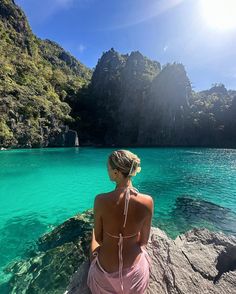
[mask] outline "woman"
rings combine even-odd
[[[97,195],[94,204],[94,227],[91,245],[91,262],[87,282],[92,294],[131,293],[139,294],[144,293],[148,285],[149,275],[149,258],[144,246],[147,244],[149,237],[153,212],[153,202],[152,197],[141,193],[132,185],[131,177],[141,170],[139,157],[132,152],[125,150],[118,150],[111,153],[107,163],[108,173],[111,180],[116,182],[116,186],[115,190],[107,193]]]

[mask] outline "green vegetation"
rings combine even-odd
[[[113,48],[102,55],[93,73],[57,44],[49,40],[42,40],[33,35],[25,16],[21,9],[15,5],[13,0],[1,0],[0,5],[0,138],[0,146],[28,147],[49,146],[63,146],[65,129],[72,128],[78,132],[81,145],[89,144],[131,146],[199,146],[236,147],[236,137],[234,131],[236,127],[236,91],[228,90],[221,84],[213,85],[211,89],[199,92],[193,91],[188,77],[183,65],[178,63],[168,64],[162,67],[159,62],[150,60],[137,51],[123,55],[116,52]]]
[[[190,117],[191,121],[189,123],[192,127],[192,131],[195,132],[195,143],[197,146],[197,141],[200,141],[203,145],[229,147],[236,147],[236,139],[234,131],[236,124],[236,91],[231,90],[227,91],[223,84],[214,84],[210,90],[203,91],[198,93],[194,92],[191,98],[190,103]]]
[[[214,84],[210,90],[198,92],[193,91],[187,74],[183,65],[178,63],[168,64],[161,68],[160,64],[145,57],[138,52],[133,52],[129,55],[121,55],[112,49],[102,55],[94,71],[91,83],[87,89],[80,97],[80,102],[84,101],[83,106],[82,123],[80,123],[80,130],[86,128],[86,135],[90,135],[92,141],[100,145],[141,146],[197,146],[236,147],[236,138],[234,132],[236,125],[236,91],[226,89],[223,84]],[[72,110],[80,110],[79,105],[75,105]],[[88,139],[85,135],[82,140]]]
[[[66,102],[66,100],[76,96],[79,89],[88,83],[91,77],[91,71],[84,66],[68,53],[55,43],[48,40],[41,40],[34,36],[31,30],[24,14],[11,0],[3,0],[0,4],[0,34],[1,38],[0,45],[0,146],[32,147],[53,145],[57,136],[61,134],[63,125],[72,121],[73,119],[70,115],[71,108]]]

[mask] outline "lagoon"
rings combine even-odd
[[[78,147],[74,148],[17,149],[0,151],[0,266],[1,270],[10,262],[25,256],[25,251],[34,246],[34,242],[40,236],[68,218],[93,206],[94,197],[98,194],[115,189],[115,184],[109,180],[106,168],[107,157],[115,148]],[[206,227],[212,230],[220,230],[228,234],[236,234],[236,150],[232,149],[197,148],[125,148],[137,154],[141,159],[142,171],[133,179],[133,185],[141,192],[152,196],[155,204],[153,226],[157,226],[167,232],[172,238],[194,227]],[[7,280],[7,275],[0,271],[0,284]]]

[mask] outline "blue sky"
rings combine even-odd
[[[174,61],[183,63],[195,90],[207,89],[214,83],[223,82],[228,89],[236,89],[236,25],[225,29],[216,17],[214,24],[209,25],[209,21],[214,16],[219,18],[213,5],[206,11],[202,3],[207,0],[77,0],[14,0],[25,12],[33,31],[38,37],[55,41],[68,51],[84,64],[91,68],[96,66],[97,61],[101,56],[103,52],[108,50],[112,47],[121,53],[128,53],[139,50],[144,55],[153,60],[157,60],[163,64]],[[222,11],[220,6],[219,13],[229,19],[226,11]],[[209,0],[210,6],[213,1]],[[224,0],[214,0],[219,2]]]

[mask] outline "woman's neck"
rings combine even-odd
[[[116,183],[116,187],[115,190],[120,189],[124,189],[128,187],[133,187],[132,182],[131,180],[128,180],[124,181],[119,182],[121,183]]]

